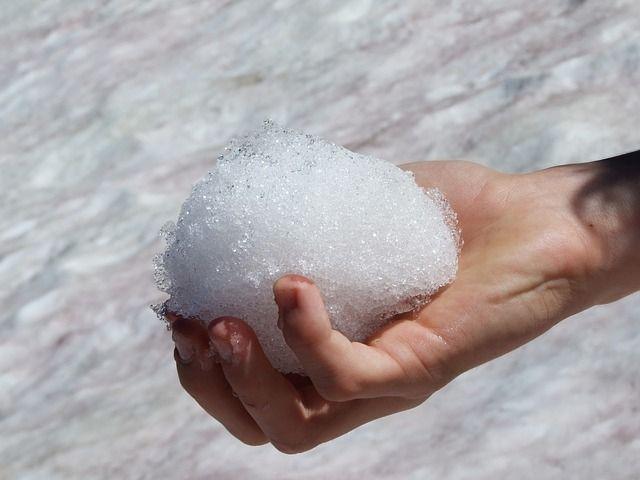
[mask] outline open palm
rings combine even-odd
[[[376,418],[417,406],[461,373],[521,345],[569,315],[587,307],[581,288],[594,263],[584,228],[573,213],[571,202],[556,192],[553,182],[563,174],[550,176],[545,171],[524,175],[506,175],[469,162],[422,162],[402,166],[414,172],[418,184],[425,187],[436,186],[442,190],[457,213],[464,242],[456,280],[419,311],[397,316],[365,343],[352,342],[332,328],[319,291],[311,280],[294,274],[280,278],[273,287],[280,314],[279,324],[285,339],[305,369],[308,378],[280,374],[270,365],[251,329],[238,318],[224,317],[215,320],[205,329],[199,321],[169,314],[176,346],[176,357],[180,382],[199,404],[243,442],[255,445],[270,442],[281,451],[291,453],[305,451]]]

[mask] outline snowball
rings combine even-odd
[[[301,372],[301,367],[276,326],[278,314],[272,291],[274,281],[286,273],[297,273],[311,278],[321,290],[333,326],[352,340],[363,341],[391,316],[421,306],[440,288],[453,280],[457,269],[459,237],[454,214],[438,189],[423,189],[415,183],[413,175],[387,162],[353,152],[314,136],[283,128],[267,120],[260,130],[233,141],[208,175],[196,185],[182,207],[177,223],[164,228],[167,250],[156,258],[156,280],[159,288],[170,295],[164,307],[187,317],[196,317],[205,323],[223,315],[240,317],[254,329],[265,352],[275,367],[283,372]]]

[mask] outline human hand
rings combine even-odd
[[[575,200],[588,178],[578,166],[571,170],[554,169],[523,175],[506,175],[468,162],[429,162],[406,165],[421,186],[436,186],[442,190],[457,213],[464,240],[457,279],[418,312],[398,316],[365,343],[351,342],[331,327],[319,290],[311,281],[296,275],[283,276],[274,286],[274,295],[280,311],[280,326],[285,339],[305,369],[308,379],[278,373],[269,363],[251,329],[239,319],[225,317],[214,320],[206,330],[198,320],[169,315],[175,342],[178,373],[182,385],[207,412],[219,420],[231,433],[246,443],[254,445],[269,442],[287,454],[305,451],[376,418],[417,406],[461,373],[502,354],[539,335],[560,320],[599,301],[609,301],[623,294],[604,290],[600,299],[592,295],[596,282],[601,282],[606,248],[597,245],[587,216],[579,214]]]

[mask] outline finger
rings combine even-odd
[[[406,366],[387,350],[349,341],[346,337],[332,327],[318,288],[310,280],[298,275],[287,275],[278,280],[274,286],[274,295],[280,311],[279,324],[283,331],[284,338],[301,363],[306,373],[311,379],[315,387],[327,400],[344,401],[356,398],[369,398],[383,396],[401,396],[407,392],[407,387],[416,383],[419,370],[407,371]],[[405,356],[399,345],[393,351]]]
[[[415,406],[421,402],[391,397],[375,399],[357,400],[350,402],[328,402],[309,383],[297,390],[288,379],[273,368],[261,348],[253,331],[241,320],[229,316],[213,321],[209,328],[212,344],[219,353],[225,377],[244,406],[275,447],[284,453],[297,453],[311,449],[319,444],[330,440],[374,419]]]
[[[380,397],[372,399],[359,399],[348,402],[330,402],[330,406],[324,414],[321,414],[311,421],[312,429],[314,424],[321,424],[326,425],[323,435],[328,440],[342,435],[371,421],[396,413],[413,408],[424,402],[427,398],[413,399],[407,399],[396,397]],[[349,407],[344,408],[345,405]]]
[[[177,319],[172,322],[173,336],[176,346],[174,352],[179,380],[184,389],[189,393],[204,410],[219,421],[232,434],[245,443],[251,445],[259,445],[267,443],[267,438],[244,408],[242,404],[233,394],[219,366],[215,365],[208,354],[209,363],[198,360],[204,355],[204,346],[208,346],[208,336],[205,328],[199,321],[190,319]]]
[[[211,343],[219,355],[225,378],[247,411],[274,445],[297,443],[301,441],[307,412],[298,391],[285,377],[274,369],[265,355],[253,331],[241,320],[230,317],[223,317],[212,322],[208,329]]]
[[[304,423],[296,429],[296,434],[284,439],[278,443],[272,442],[282,452],[291,454],[307,451],[322,443],[329,441],[373,420],[414,407],[423,402],[424,399],[414,400],[392,397],[384,397],[373,399],[360,399],[347,402],[330,402],[325,399],[310,385],[301,390],[301,394],[307,410],[307,417]]]
[[[225,379],[222,370],[218,367],[206,372],[194,364],[184,365],[178,357],[176,360],[178,375],[182,386],[206,412],[217,420],[233,435],[247,445],[261,445],[268,443],[268,439],[245,409],[240,401],[234,397],[231,389]],[[176,350],[175,355],[179,356]]]
[[[194,318],[186,318],[174,313],[168,313],[166,316],[170,323],[172,334],[172,338],[180,356],[184,361],[196,361],[203,370],[209,370],[213,368],[214,361],[210,354],[209,349],[208,338],[206,330],[202,322]]]

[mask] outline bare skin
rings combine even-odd
[[[226,317],[215,319],[206,330],[199,321],[168,314],[176,344],[175,356],[180,383],[196,401],[240,440],[253,446],[270,442],[283,453],[299,453],[337,437],[369,421],[419,405],[461,373],[501,355],[537,337],[564,318],[597,304],[610,302],[640,289],[640,255],[634,246],[640,238],[640,171],[637,158],[565,166],[522,175],[506,175],[469,162],[421,162],[402,166],[414,172],[419,186],[436,186],[444,192],[457,213],[464,240],[457,279],[419,312],[398,316],[365,343],[352,342],[331,327],[319,290],[311,280],[294,274],[281,277],[273,287],[281,318],[275,320],[309,378],[281,375],[270,365],[251,329],[241,319]]]

